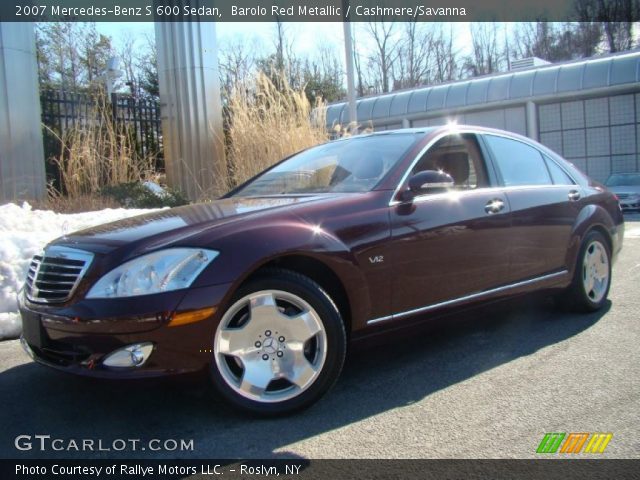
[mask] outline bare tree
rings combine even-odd
[[[135,96],[139,95],[139,84],[138,77],[139,75],[137,66],[138,62],[134,52],[137,52],[136,44],[136,40],[130,32],[127,32],[122,35],[121,45],[118,51],[118,57],[120,61],[120,67],[124,73],[124,77],[125,85],[129,87],[131,94]]]
[[[303,70],[303,78],[305,87],[305,91],[309,100],[314,104],[318,98],[331,102],[344,98],[345,94],[343,83],[344,70],[336,52],[331,46],[323,43],[318,49],[315,55],[305,60]]]
[[[390,91],[390,82],[392,75],[392,71],[399,52],[399,42],[395,35],[395,23],[391,22],[368,22],[366,30],[373,41],[374,45],[374,52],[368,57],[368,65],[378,90],[384,93]]]
[[[289,33],[283,22],[278,19],[275,23],[274,40],[275,51],[267,56],[256,60],[257,68],[261,70],[270,77],[271,81],[281,90],[285,88],[284,81],[294,88],[300,88],[303,84],[303,60],[297,57],[293,47],[293,38]]]
[[[578,19],[582,22],[600,22],[605,35],[607,45],[610,52],[616,52],[631,49],[634,43],[633,25],[640,17],[640,0],[576,0],[574,6]]]
[[[361,97],[365,94],[364,89],[363,77],[362,56],[358,50],[355,35],[353,35],[352,42],[353,47],[354,63],[355,68],[357,85],[356,86],[357,92],[357,96]]]
[[[255,71],[256,63],[256,59],[255,54],[257,47],[255,39],[249,43],[239,37],[234,39],[220,42],[218,51],[221,81],[223,87],[223,91],[228,92],[235,86],[241,85],[246,86]]]
[[[553,62],[594,56],[601,37],[601,25],[596,22],[565,23],[560,24],[543,21],[519,23],[512,39],[513,49],[517,57],[522,58],[533,56]]]
[[[431,81],[434,83],[441,83],[458,79],[460,74],[459,63],[459,51],[454,47],[453,30],[450,23],[447,30],[438,23],[431,59]]]
[[[399,49],[398,61],[394,70],[394,89],[401,88],[408,88],[423,85],[430,81],[430,75],[432,66],[430,53],[433,51],[436,41],[437,30],[430,28],[429,24],[412,21],[403,24],[402,39]]]
[[[478,22],[471,25],[472,47],[472,53],[466,58],[464,67],[470,76],[477,76],[489,74],[503,70],[506,63],[506,50],[505,46],[499,39],[500,26],[495,22]]]

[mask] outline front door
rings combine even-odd
[[[441,170],[451,175],[455,183],[454,188],[442,192],[430,193],[393,204],[390,211],[392,235],[389,251],[394,270],[392,301],[394,314],[401,316],[410,314],[412,310],[436,308],[441,304],[503,285],[508,268],[510,210],[506,195],[495,184],[495,179],[487,167],[474,134],[457,134],[442,137],[417,163],[408,177],[424,170]]]

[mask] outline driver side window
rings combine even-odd
[[[475,136],[471,134],[456,134],[444,137],[431,147],[417,163],[413,170],[412,175],[423,171],[430,170],[442,171],[450,175],[454,181],[454,190],[469,190],[489,186],[487,174],[482,159],[481,153]]]

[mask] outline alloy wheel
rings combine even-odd
[[[236,302],[225,313],[215,334],[214,345],[215,362],[225,383],[237,393],[251,400],[268,403],[285,401],[297,396],[311,386],[320,374],[326,359],[327,336],[320,316],[305,300],[289,292],[277,290],[261,290],[247,295]]]
[[[607,251],[604,245],[598,240],[593,240],[587,247],[585,251],[582,267],[582,280],[584,291],[587,296],[593,303],[599,303],[606,294],[609,282],[609,260]]]

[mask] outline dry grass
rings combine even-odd
[[[89,118],[78,118],[74,126],[59,134],[48,129],[60,142],[60,151],[58,157],[53,159],[59,169],[61,192],[50,189],[50,196],[55,201],[62,201],[62,194],[70,200],[85,199],[97,193],[101,188],[139,180],[152,174],[153,158],[140,156],[136,151],[134,138],[124,125],[112,121],[110,107],[105,97],[97,97]]]
[[[228,168],[226,172],[220,172],[218,179],[220,192],[228,191],[283,158],[301,150],[327,141],[329,137],[325,124],[326,107],[322,102],[312,108],[303,89],[299,90],[292,89],[284,79],[279,90],[264,73],[259,73],[255,79],[255,84],[249,88],[235,88],[229,99],[230,124],[227,140],[227,158]]]
[[[74,197],[69,197],[61,195],[50,189],[48,197],[43,201],[33,204],[34,209],[52,210],[57,213],[78,213],[102,210],[108,208],[121,208],[121,206],[114,198],[92,194],[85,194]]]
[[[214,198],[228,191],[283,158],[301,150],[328,141],[330,132],[326,129],[326,104],[311,105],[303,89],[295,90],[283,79],[276,86],[266,74],[259,73],[250,85],[238,85],[228,100],[229,126],[226,136],[226,162],[221,162],[214,189],[200,195],[200,200]],[[152,170],[154,158],[141,157],[136,151],[134,141],[125,128],[112,122],[110,107],[104,98],[97,98],[91,117],[95,120],[78,119],[75,126],[59,135],[51,131],[61,144],[59,155],[55,158],[60,174],[60,192],[50,186],[47,205],[56,211],[70,213],[118,206],[113,200],[103,198],[97,194],[105,187],[152,178],[158,174]]]

